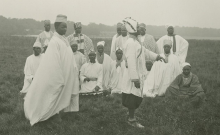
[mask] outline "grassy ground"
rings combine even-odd
[[[28,56],[32,53],[32,46],[34,42],[35,38],[7,37],[0,37],[0,135],[54,135],[70,135],[74,134],[79,135],[135,135],[202,135],[220,135],[220,80],[218,80],[220,68],[220,57],[220,41],[216,41],[206,40],[202,41],[196,40],[189,40],[190,45],[188,54],[187,61],[191,63],[193,73],[197,74],[206,92],[207,102],[202,103],[198,100],[172,98],[165,100],[161,97],[153,99],[149,98],[144,98],[142,105],[137,111],[137,115],[141,123],[147,128],[141,130],[130,127],[126,122],[126,109],[122,107],[120,94],[113,97],[80,97],[80,112],[71,114],[61,114],[62,118],[61,122],[54,118],[52,118],[47,121],[39,123],[32,127],[30,126],[29,121],[25,119],[23,108],[23,100],[19,93],[23,85],[23,69],[26,58]],[[106,40],[106,53],[109,53],[111,40]],[[97,43],[98,39],[93,42]]]

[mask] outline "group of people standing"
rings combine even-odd
[[[156,42],[153,36],[146,34],[146,25],[142,23],[140,24],[135,20],[131,18],[125,18],[122,23],[117,23],[117,33],[112,40],[110,55],[104,54],[105,42],[101,41],[97,43],[97,51],[95,51],[92,41],[88,36],[82,34],[82,26],[80,22],[74,23],[74,33],[67,37],[65,35],[67,28],[67,17],[64,15],[58,15],[54,24],[56,32],[50,32],[50,21],[45,21],[45,31],[40,34],[33,46],[34,54],[27,58],[24,70],[25,75],[24,86],[21,92],[26,94],[24,98],[24,110],[26,118],[30,120],[31,125],[48,119],[61,111],[68,112],[74,112],[79,111],[79,95],[95,95],[105,92],[113,94],[116,93],[122,94],[122,103],[128,110],[128,124],[135,127],[144,128],[135,118],[135,111],[140,105],[144,95],[149,97],[178,95],[193,96],[202,96],[204,93],[196,75],[191,73],[191,65],[185,62],[188,49],[188,42],[180,36],[174,34],[174,29],[172,25],[167,28],[168,34],[162,37]]]

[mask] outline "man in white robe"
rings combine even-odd
[[[126,43],[125,53],[126,67],[124,71],[123,77],[122,100],[122,104],[127,108],[129,113],[128,124],[134,127],[140,128],[144,128],[145,127],[138,123],[134,115],[135,114],[135,110],[139,107],[142,101],[143,97],[143,85],[144,81],[146,78],[146,70],[145,63],[146,59],[153,60],[158,60],[162,58],[159,55],[152,52],[143,47],[139,42],[137,37],[138,35],[137,29],[138,27],[138,22],[131,18],[125,18],[125,20],[124,20],[126,28],[129,33],[129,38]]]
[[[45,52],[48,46],[49,42],[51,39],[53,35],[53,33],[54,32],[50,31],[51,25],[50,20],[46,20],[45,19],[44,24],[45,31],[44,31],[38,35],[37,40],[36,38],[36,42],[40,42],[41,44],[42,49],[42,53],[46,53]]]
[[[174,27],[172,26],[168,26],[167,30],[168,34],[160,38],[157,42],[158,48],[159,48],[159,52],[160,54],[164,53],[163,44],[164,40],[171,40],[172,42],[172,46],[171,53],[177,56],[180,62],[180,64],[184,63],[186,59],[187,55],[188,49],[189,44],[188,43],[185,39],[178,35],[175,35],[174,32]]]
[[[84,34],[82,34],[82,26],[81,22],[78,22],[74,23],[74,30],[75,30],[73,34],[69,35],[67,38],[70,43],[72,42],[76,42],[78,45],[78,51],[79,51],[83,54],[85,55],[87,61],[89,61],[88,55],[90,51],[90,50],[94,50],[93,42],[92,41],[89,37]]]
[[[122,48],[117,48],[116,51],[116,58],[117,56],[116,60],[113,60],[112,65],[111,81],[110,87],[111,89],[111,94],[117,93],[121,94],[122,88],[122,84],[123,72],[126,67],[125,66],[125,60],[121,57],[123,57],[123,53]]]
[[[139,28],[138,30],[140,35],[138,37],[139,40],[144,47],[150,51],[155,52],[153,53],[159,54],[159,50],[155,40],[153,36],[146,33],[146,25],[144,23],[140,23],[142,24],[139,24]]]
[[[89,56],[90,61],[86,63],[81,67],[80,74],[81,87],[80,94],[85,95],[94,95],[102,93],[102,85],[103,73],[103,69],[102,65],[97,62],[96,59],[96,55],[94,51],[90,51]]]
[[[43,57],[43,54],[41,54],[41,43],[37,42],[35,42],[33,46],[33,50],[34,54],[30,55],[26,60],[25,66],[24,69],[25,78],[24,79],[24,84],[23,89],[19,92],[23,93],[27,93],[28,91],[28,89],[31,83],[34,78],[36,72]]]
[[[164,53],[160,55],[160,56],[164,58],[165,62],[161,61],[157,62],[155,62],[144,84],[144,95],[148,96],[149,97],[155,97],[156,95],[161,96],[163,96],[165,93],[167,88],[172,82],[181,72],[181,68],[178,57],[171,52],[172,45],[172,41],[170,40],[164,40]]]
[[[110,56],[116,55],[115,54],[115,52],[114,52],[116,48],[116,44],[114,43],[116,43],[116,39],[121,35],[121,27],[124,25],[120,22],[118,23],[117,24],[117,34],[114,35],[112,39],[111,47]]]
[[[35,77],[31,84],[24,100],[24,110],[26,118],[30,120],[30,124],[33,125],[38,122],[46,120],[58,113],[65,108],[69,107],[71,100],[71,95],[73,94],[77,95],[79,92],[79,87],[78,70],[72,50],[65,36],[67,28],[67,17],[64,15],[58,15],[54,24],[56,31],[53,36],[48,46],[47,52],[44,56],[35,75]],[[74,108],[77,112],[79,104],[75,104]],[[79,97],[75,97],[76,103]]]
[[[117,48],[122,48],[122,50],[123,52],[125,48],[125,44],[129,37],[126,29],[124,25],[122,25],[121,28],[121,35],[117,38],[115,42],[115,46],[112,46],[111,50],[112,48],[112,51],[111,56],[112,60],[116,60],[116,52]],[[123,54],[123,58],[124,60],[124,56]]]
[[[103,75],[102,86],[103,90],[109,90],[110,86],[111,72],[112,67],[111,66],[112,60],[110,56],[104,53],[104,48],[105,42],[103,41],[101,41],[97,43],[97,48],[96,61],[103,66]]]

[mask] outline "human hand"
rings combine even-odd
[[[91,80],[89,78],[85,78],[84,81],[87,82],[85,81],[89,82]]]
[[[135,81],[134,84],[136,88],[140,88],[140,82],[139,81]]]

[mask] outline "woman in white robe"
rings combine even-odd
[[[77,76],[79,71],[78,71],[74,56],[72,52],[71,48],[65,36],[64,36],[66,32],[67,28],[67,17],[63,15],[58,15],[55,24],[56,31],[53,36],[49,44],[47,51],[44,56],[44,58],[41,62],[37,71],[34,79],[30,86],[29,90],[24,100],[24,110],[26,118],[30,120],[30,124],[33,125],[38,122],[46,120],[58,113],[70,105],[71,97],[72,94],[78,94],[79,90],[79,81]],[[78,108],[78,104],[76,104],[76,108]]]
[[[30,55],[26,60],[25,66],[24,69],[25,78],[24,79],[24,85],[21,91],[19,92],[23,93],[27,93],[29,87],[34,77],[36,72],[43,57],[43,54],[41,54],[41,43],[39,42],[35,42],[33,46],[33,48],[34,54]]]

